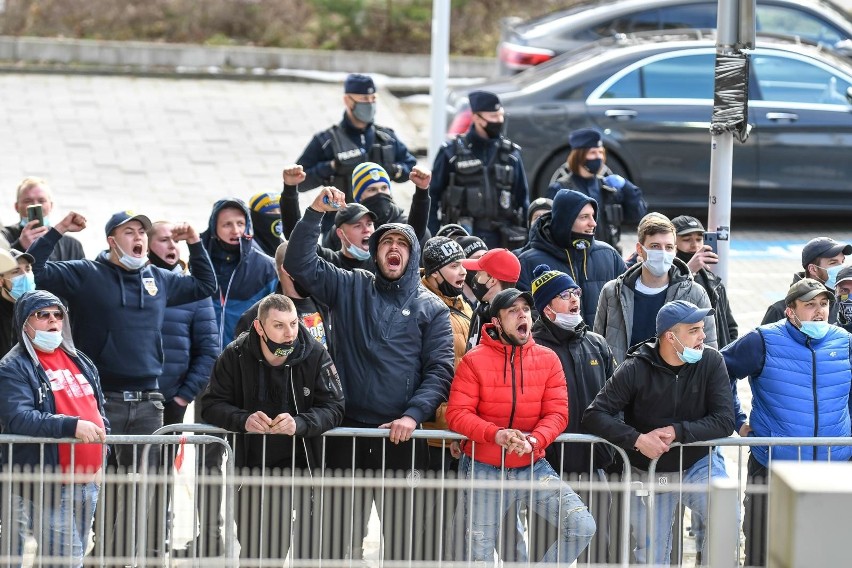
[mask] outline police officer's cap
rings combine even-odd
[[[359,94],[366,95],[375,93],[376,91],[373,79],[369,76],[361,74],[351,74],[346,77],[344,88],[344,93],[349,94]]]
[[[477,90],[469,93],[468,97],[469,99],[471,111],[474,113],[499,111],[502,107],[499,99],[496,94],[487,91]]]
[[[590,148],[603,147],[601,135],[597,130],[585,128],[574,131],[569,134],[569,145],[573,148]]]

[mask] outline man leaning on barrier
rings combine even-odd
[[[34,481],[16,481],[10,485],[12,512],[2,514],[3,539],[0,543],[0,556],[12,555],[1,564],[21,566],[25,536],[31,534],[39,541],[38,566],[82,566],[99,492],[99,482],[103,459],[103,442],[108,431],[98,373],[93,363],[74,347],[67,318],[68,312],[57,296],[45,291],[30,291],[21,296],[16,304],[14,328],[20,341],[0,362],[0,425],[2,433],[47,438],[76,438],[80,444],[24,444],[4,445],[0,450],[3,454],[1,468],[37,475],[42,484],[39,488]],[[51,474],[62,475],[52,479]]]
[[[321,465],[321,434],[339,425],[343,416],[344,400],[336,368],[326,349],[314,339],[300,320],[292,300],[280,294],[272,294],[261,300],[253,326],[228,345],[217,360],[208,386],[200,400],[202,417],[206,422],[240,434],[260,434],[238,436],[234,443],[235,466],[245,478],[237,485],[235,509],[241,558],[285,559],[295,532],[310,533],[310,486],[296,489],[296,495],[290,493],[291,475],[281,475],[281,469],[296,470],[296,477],[308,480],[313,476],[319,477]],[[293,558],[308,558],[311,552],[293,544]],[[309,534],[303,534],[301,538],[308,543]]]
[[[562,482],[544,457],[546,449],[565,428],[568,421],[568,392],[561,362],[555,352],[536,344],[532,337],[531,294],[510,288],[499,293],[492,302],[491,322],[484,325],[481,342],[464,356],[453,380],[446,416],[451,429],[469,438],[462,445],[463,454],[459,468],[460,477],[471,481],[462,483],[464,520],[467,539],[464,553],[470,560],[492,564],[501,520],[508,508],[520,500],[558,529],[558,538],[543,555],[542,562],[560,562],[567,566],[576,560],[595,534],[595,521],[585,505],[567,483]],[[508,486],[501,488],[493,484],[504,479]],[[471,489],[473,483],[482,488]]]
[[[834,294],[818,281],[810,278],[803,278],[790,287],[785,298],[785,319],[759,327],[727,346],[722,352],[731,382],[748,376],[752,394],[752,409],[748,423],[740,427],[740,434],[761,437],[850,437],[850,389],[852,385],[852,336],[841,327],[829,324],[831,307],[835,300]],[[766,446],[752,446],[748,462],[748,476],[749,482],[744,501],[745,566],[764,566],[766,561],[767,515],[766,488],[755,490],[753,485],[766,483],[770,460],[832,461],[843,462],[852,458],[852,446],[779,446],[771,449]]]
[[[718,351],[704,344],[704,318],[713,314],[712,308],[700,308],[689,302],[678,300],[664,304],[656,316],[656,336],[631,348],[624,363],[619,366],[584,414],[583,425],[592,433],[632,452],[633,473],[646,482],[652,460],[657,460],[655,482],[654,541],[650,541],[646,519],[646,504],[637,497],[631,509],[636,561],[646,563],[649,547],[652,555],[649,563],[668,565],[672,544],[674,514],[681,497],[694,514],[706,519],[708,508],[706,489],[709,478],[727,478],[724,463],[717,452],[704,447],[685,447],[678,451],[669,451],[673,442],[685,444],[727,437],[734,429],[733,398],[724,363]],[[698,553],[703,550],[704,542],[696,542]],[[662,493],[664,483],[669,489]]]

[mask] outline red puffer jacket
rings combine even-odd
[[[568,411],[566,379],[558,356],[550,349],[537,345],[531,337],[525,345],[519,347],[505,344],[494,338],[496,334],[493,324],[484,324],[481,342],[461,359],[452,383],[446,416],[450,429],[468,437],[462,446],[464,452],[478,461],[501,467],[503,449],[494,442],[499,429],[514,428],[531,433],[538,441],[534,453],[534,460],[542,459],[546,448],[567,427]],[[531,465],[530,456],[511,453],[505,456],[505,467],[522,467]]]

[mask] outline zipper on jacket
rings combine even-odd
[[[675,411],[674,415],[679,417],[679,401],[680,403],[679,394],[679,373],[675,373]]]
[[[816,353],[810,344],[810,337],[806,341],[807,347],[811,350],[812,360],[812,391],[814,406],[814,426],[813,437],[817,437],[819,429],[819,414],[817,392],[817,368]],[[812,451],[813,457],[813,461],[817,460],[818,447],[814,446]],[[828,449],[830,455],[830,446]]]
[[[513,422],[516,406],[515,377],[514,357],[515,355],[515,346],[512,346],[511,353],[509,357],[510,367],[511,367],[512,401],[511,411],[509,419],[508,428],[513,428]]]

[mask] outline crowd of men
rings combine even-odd
[[[128,495],[98,493],[101,465],[138,468],[139,449],[129,444],[102,450],[106,434],[150,434],[165,424],[182,424],[187,406],[196,401],[196,419],[234,432],[235,466],[259,476],[294,468],[302,472],[359,470],[374,475],[456,475],[471,481],[456,493],[433,492],[424,498],[434,525],[453,525],[443,551],[423,521],[402,532],[394,522],[383,522],[384,559],[434,560],[440,556],[490,563],[495,559],[572,563],[596,540],[592,561],[611,561],[609,518],[571,488],[570,480],[601,481],[627,467],[642,481],[654,461],[658,475],[696,485],[728,474],[718,449],[672,446],[731,436],[850,436],[852,268],[843,266],[852,246],[819,236],[804,245],[801,268],[783,301],[770,307],[763,325],[740,336],[723,283],[708,269],[719,259],[703,241],[704,227],[697,218],[648,213],[640,188],[608,169],[600,134],[587,128],[570,134],[571,151],[547,198],[531,200],[519,148],[503,135],[504,113],[497,94],[472,91],[469,132],[443,144],[431,171],[419,166],[392,129],[374,124],[376,89],[371,77],[351,74],[344,83],[343,121],[314,136],[297,162],[283,169],[283,192],[219,199],[203,232],[176,219],[159,221],[124,210],[104,224],[105,250],[89,261],[72,235],[89,224],[78,212],[50,219],[54,198],[46,181],[27,177],[16,190],[20,222],[3,230],[10,249],[0,249],[0,389],[0,425],[3,433],[78,439],[79,443],[50,445],[44,455],[26,448],[3,455],[4,466],[55,467],[72,477],[45,500],[46,514],[37,514],[33,494],[12,489],[14,508],[4,550],[19,553],[26,533],[45,535],[41,551],[82,566],[98,498],[112,501],[116,511],[96,538],[108,556],[125,556]],[[246,483],[237,488],[236,520],[242,557],[360,558],[373,501],[383,519],[389,512],[409,518],[414,502],[403,490],[378,493],[355,485],[305,505],[286,492],[263,494],[282,508],[252,507],[265,488]],[[653,532],[647,526],[644,500],[633,495],[634,559],[668,564],[679,501],[691,510],[699,554],[703,548],[707,494],[674,492],[657,498]],[[765,563],[766,501],[754,486],[765,482],[770,459],[849,460],[852,447],[818,447],[804,449],[755,447],[751,454],[744,521],[747,566]],[[218,496],[212,493],[196,539],[172,555],[217,556],[223,548]],[[621,463],[605,444],[554,446],[555,437],[565,433],[593,433],[628,452],[630,463]],[[337,426],[388,430],[385,438],[321,437]],[[526,544],[520,517],[536,513],[552,529]],[[618,248],[622,221],[638,223],[636,248],[626,260]],[[459,444],[411,436],[417,428],[450,429],[467,438]],[[394,200],[393,183],[411,180],[417,188],[407,215]],[[319,529],[318,518],[338,523],[321,548],[298,536]],[[752,383],[752,415],[741,411],[735,383],[745,377]],[[320,187],[306,210],[299,210],[298,192]],[[151,452],[149,467],[161,467],[160,457]],[[188,261],[181,260],[179,242],[186,242]],[[35,220],[27,211],[34,204],[42,208]],[[147,552],[157,554],[156,534]],[[70,501],[75,522],[66,521]]]

